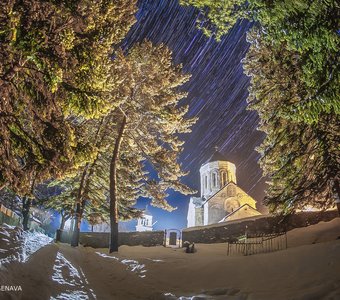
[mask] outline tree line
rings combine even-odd
[[[101,219],[110,219],[111,228],[110,251],[118,251],[118,220],[139,217],[142,211],[132,208],[139,196],[151,198],[152,205],[169,210],[174,209],[165,201],[169,187],[186,194],[193,192],[179,181],[185,175],[177,159],[183,147],[182,133],[188,133],[195,120],[185,117],[188,108],[178,104],[185,95],[179,88],[191,77],[182,73],[182,67],[173,63],[170,50],[164,45],[154,45],[146,40],[126,52],[118,47],[135,21],[136,0],[99,1],[79,0],[62,1],[4,0],[0,12],[0,187],[2,192],[9,190],[20,197],[25,223],[32,202],[43,201],[47,208],[56,208],[62,215],[62,225],[71,215],[75,217],[72,245],[78,245],[80,222],[85,217],[93,223]],[[339,168],[340,54],[340,10],[338,0],[299,0],[295,1],[241,0],[216,1],[206,0],[181,0],[180,4],[195,6],[199,11],[198,26],[208,35],[213,35],[218,41],[241,18],[253,21],[253,27],[248,34],[249,50],[243,61],[245,72],[250,77],[249,108],[257,111],[260,118],[259,129],[267,134],[258,150],[261,155],[260,163],[269,184],[265,201],[273,210],[286,213],[310,205],[322,208],[330,207],[339,196]],[[146,164],[157,173],[156,177],[149,173]],[[54,188],[43,192],[46,185]]]
[[[182,72],[182,66],[173,64],[171,51],[163,44],[155,45],[147,41],[137,44],[126,53],[118,47],[135,20],[136,0],[100,1],[77,0],[63,1],[4,0],[0,14],[0,142],[0,188],[11,190],[22,199],[22,211],[26,230],[29,209],[33,201],[38,202],[37,197],[43,186],[58,187],[52,194],[48,188],[41,199],[46,207],[58,210],[62,217],[61,227],[72,214],[75,219],[72,240],[72,246],[78,245],[81,220],[85,217],[94,222],[100,218],[109,219],[111,228],[110,251],[118,251],[118,220],[138,217],[143,212],[133,207],[140,196],[151,198],[152,205],[168,210],[175,209],[166,202],[168,188],[185,193],[193,192],[179,181],[184,174],[177,158],[184,144],[179,135],[190,132],[190,127],[197,120],[184,117],[189,108],[179,105],[180,100],[187,95],[178,89],[190,76]],[[146,164],[152,167],[158,176],[149,173]]]

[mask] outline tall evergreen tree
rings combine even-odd
[[[197,18],[197,27],[201,29],[207,36],[214,36],[217,41],[220,41],[221,37],[229,31],[237,21],[240,17],[241,18],[245,16],[245,9],[248,3],[244,0],[225,0],[221,1],[211,0],[179,0],[180,4],[186,6],[193,6],[199,10],[199,18]]]
[[[93,150],[86,141],[77,137],[79,118],[99,117],[107,113],[114,105],[108,95],[115,83],[110,76],[112,45],[121,41],[130,27],[135,22],[136,0],[103,1],[75,0],[69,1],[5,0],[1,2],[0,19],[0,182],[0,187],[5,184],[21,194],[32,194],[34,185],[48,178],[58,177],[83,165],[89,160],[89,153]]]
[[[113,129],[115,124],[111,122],[105,122],[105,129],[101,134],[100,146],[96,158],[75,176],[52,183],[58,186],[63,190],[61,194],[50,199],[48,206],[56,210],[64,211],[68,210],[68,215],[74,217],[74,224],[71,245],[78,246],[79,240],[80,225],[82,220],[90,220],[94,225],[99,218],[102,222],[108,218],[109,214],[109,188],[110,152],[114,143]],[[125,165],[120,166],[119,171],[119,178],[124,188],[124,196],[119,202],[119,220],[127,220],[141,216],[141,211],[132,207],[135,204],[138,197],[132,187],[136,185],[133,179],[137,177],[138,171],[136,171],[130,161],[126,161]],[[129,173],[125,172],[128,168]]]
[[[122,52],[118,50],[114,63],[113,74],[119,78],[121,84],[113,93],[120,105],[112,113],[117,123],[115,142],[111,156],[110,169],[110,221],[111,227],[110,252],[118,251],[118,226],[119,212],[121,208],[120,203],[127,200],[136,201],[137,196],[145,196],[151,198],[151,205],[157,206],[170,211],[174,209],[166,201],[166,190],[170,188],[185,193],[191,193],[191,189],[180,183],[180,178],[185,175],[177,160],[184,142],[180,139],[179,134],[190,132],[190,128],[196,119],[184,118],[188,108],[179,106],[179,101],[186,95],[177,89],[188,80],[189,76],[182,73],[182,66],[173,65],[171,51],[163,45],[154,46],[149,42],[144,42],[131,49],[128,55],[124,56]],[[144,170],[147,163],[158,174],[156,179]],[[126,183],[126,178],[130,179],[130,184]]]
[[[261,156],[260,162],[265,174],[270,178],[266,201],[274,211],[290,212],[297,208],[301,209],[310,206],[321,208],[327,208],[334,205],[334,199],[339,192],[337,184],[339,171],[339,121],[335,113],[323,113],[318,116],[318,122],[307,123],[302,121],[291,113],[302,99],[306,99],[311,91],[308,88],[302,78],[303,69],[298,53],[287,50],[283,44],[280,49],[272,48],[266,41],[262,40],[257,31],[253,30],[248,36],[252,44],[244,63],[246,72],[251,78],[251,85],[248,98],[250,107],[258,112],[261,120],[259,128],[266,133],[266,137],[259,149]]]
[[[62,182],[52,182],[51,185],[57,186],[59,190],[59,193],[55,195],[50,197],[45,201],[44,200],[43,206],[48,209],[52,209],[60,214],[61,219],[60,222],[59,230],[64,231],[65,223],[72,217],[74,213],[75,199],[75,192],[70,183],[71,182],[66,180]],[[60,236],[57,235],[56,241],[59,241]]]

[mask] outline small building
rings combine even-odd
[[[201,197],[191,197],[190,199],[187,217],[187,227],[207,225],[214,224],[222,221],[226,221],[261,215],[256,209],[256,201],[237,185],[236,170],[236,165],[230,162],[220,153],[216,150],[214,154],[200,167]]]
[[[153,230],[153,225],[156,223],[153,223],[153,217],[146,209],[142,217],[137,219],[136,231],[138,232],[151,231]]]

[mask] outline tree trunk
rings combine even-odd
[[[333,188],[333,194],[335,199],[335,203],[338,211],[338,215],[340,218],[340,187],[339,180],[335,179],[333,185],[332,190]]]
[[[82,195],[84,190],[86,190],[88,186],[88,181],[86,184],[86,176],[87,178],[92,175],[91,174],[93,170],[91,170],[94,164],[94,161],[91,166],[91,168],[89,163],[87,163],[85,167],[82,175],[77,197],[76,202],[76,207],[74,221],[73,232],[71,242],[71,246],[75,247],[79,245],[80,228],[82,217],[86,203],[86,199],[83,199]],[[100,124],[96,133],[96,145],[101,142],[97,140],[99,136],[100,131],[104,123],[107,121],[105,117],[101,119]],[[88,169],[90,169],[90,170],[88,174]]]
[[[61,215],[61,221],[59,229],[62,231],[64,230],[65,224],[67,220],[65,215]]]
[[[79,244],[80,228],[81,222],[80,213],[76,213],[74,221],[74,224],[71,241],[71,246],[73,247],[77,247]],[[78,204],[80,208],[80,203],[77,203],[77,211],[78,209]]]
[[[29,215],[31,204],[31,199],[27,198],[29,197],[24,196],[22,200],[23,204],[22,208],[23,222],[22,220],[23,230],[25,231],[29,230],[28,223],[29,219]]]
[[[117,165],[119,154],[119,152],[126,124],[126,117],[124,114],[121,126],[119,130],[117,139],[116,140],[111,160],[110,165],[110,229],[111,227],[110,238],[109,253],[116,252],[118,251],[118,214],[117,191]]]
[[[76,202],[76,207],[75,214],[73,231],[71,241],[71,246],[74,247],[78,246],[79,242],[80,229],[81,221],[81,200],[82,192],[85,178],[87,171],[88,165],[87,163],[82,174]]]
[[[56,234],[56,242],[62,241],[61,240],[61,235],[64,229],[65,225],[66,222],[68,218],[65,215],[61,214],[61,221],[59,229],[57,229]]]

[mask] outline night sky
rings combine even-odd
[[[215,147],[230,161],[236,164],[238,185],[258,201],[258,208],[263,211],[261,204],[264,194],[264,180],[260,169],[257,163],[259,156],[255,149],[261,142],[264,134],[256,130],[258,123],[257,113],[246,109],[247,88],[249,84],[249,78],[244,75],[240,60],[244,57],[249,45],[246,41],[246,33],[252,25],[246,21],[238,22],[231,31],[218,43],[214,39],[205,37],[196,27],[197,10],[179,5],[177,0],[140,0],[138,4],[137,23],[133,26],[121,47],[127,50],[135,43],[147,39],[156,44],[164,43],[172,50],[175,63],[182,63],[184,72],[192,74],[190,81],[183,88],[190,94],[181,103],[190,105],[189,117],[198,116],[199,120],[194,127],[191,134],[187,134],[184,138],[186,142],[180,160],[184,169],[191,173],[182,181],[194,189],[199,190],[199,169],[201,165],[213,152]],[[177,193],[170,193],[169,200],[171,205],[179,208],[170,214],[154,207],[147,207],[157,222],[153,229],[180,228],[186,227],[186,218],[189,196],[182,196]],[[122,228],[134,230],[134,222],[128,222]],[[144,208],[148,200],[140,200],[136,206]]]

